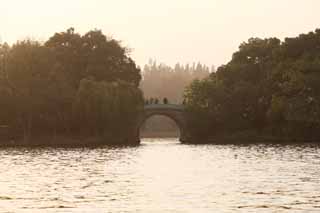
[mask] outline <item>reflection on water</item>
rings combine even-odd
[[[155,140],[153,141],[144,141],[141,146],[116,148],[109,147],[97,148],[87,148],[57,149],[51,148],[33,149],[11,148],[0,150],[1,159],[0,170],[0,212],[177,212],[298,212],[320,212],[320,148],[314,145],[298,146],[281,146],[259,145],[245,146],[223,145],[182,145],[174,140]]]

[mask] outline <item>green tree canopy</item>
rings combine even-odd
[[[29,140],[32,136],[61,134],[66,135],[83,133],[87,135],[104,135],[116,130],[119,125],[123,125],[124,131],[132,121],[143,103],[142,94],[138,87],[141,78],[139,69],[130,57],[126,48],[122,47],[118,41],[107,38],[100,30],[94,30],[82,35],[75,32],[72,27],[65,32],[57,33],[44,43],[30,40],[16,42],[11,46],[5,44],[0,46],[0,125],[5,124],[9,126],[17,137],[23,137]]]
[[[277,126],[279,135],[291,135],[307,136],[312,131],[320,127],[320,88],[320,30],[306,34],[302,34],[295,38],[287,38],[282,42],[276,38],[263,39],[257,38],[252,38],[241,44],[238,51],[234,53],[231,62],[221,66],[205,80],[195,81],[185,90],[185,97],[189,111],[189,116],[192,122],[199,122],[200,118],[208,121],[197,130],[197,125],[193,125],[196,132],[206,128],[213,130],[208,135],[226,131],[243,131],[247,129],[264,129]],[[205,114],[205,116],[196,116]]]

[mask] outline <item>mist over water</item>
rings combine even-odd
[[[65,148],[41,148],[37,149],[15,148],[5,148],[0,150],[1,160],[0,169],[1,173],[0,186],[0,212],[237,212],[320,212],[320,148],[313,145],[295,145],[285,146],[255,145],[245,146],[223,145],[183,145],[174,139],[149,139],[142,142],[141,146],[132,147]]]

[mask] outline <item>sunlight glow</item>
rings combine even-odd
[[[148,0],[120,0],[116,1],[106,0],[58,0],[54,1],[34,0],[25,1],[17,0],[0,0],[0,7],[0,40],[11,43],[28,37],[44,40],[56,32],[63,31],[72,26],[78,31],[83,33],[95,28],[101,29],[107,34],[119,40],[123,41],[123,45],[127,46],[132,49],[132,56],[141,67],[151,58],[170,64],[178,62],[184,63],[198,61],[203,63],[219,65],[227,62],[240,43],[251,37],[278,37],[282,39],[288,36],[295,36],[302,32],[307,32],[319,27],[320,14],[318,10],[320,6],[320,1],[314,0],[280,0],[259,1],[249,0],[201,0],[197,1],[189,0],[164,0],[160,1]]]

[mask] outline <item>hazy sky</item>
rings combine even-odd
[[[0,39],[9,43],[29,37],[42,40],[46,39],[55,32],[63,31],[72,26],[79,32],[83,33],[95,28],[100,29],[106,34],[122,41],[124,45],[129,47],[133,50],[131,55],[141,67],[151,58],[172,65],[177,62],[187,63],[188,62],[199,61],[208,65],[213,64],[217,66],[227,62],[240,43],[251,37],[290,37],[320,28],[320,0],[177,0],[37,0],[0,0]]]

